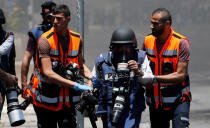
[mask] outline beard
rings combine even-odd
[[[156,37],[160,36],[160,34],[161,36],[164,31],[164,29],[159,29],[161,30],[152,30],[152,35]]]

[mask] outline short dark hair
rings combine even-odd
[[[6,22],[6,18],[5,18],[3,10],[0,8],[0,24],[5,24]]]
[[[63,13],[65,17],[66,17],[70,16],[70,10],[68,6],[63,4],[59,5],[57,5],[54,9],[53,7],[53,12],[52,10],[53,14],[56,14]]]
[[[56,5],[57,4],[51,1],[47,1],[45,2],[41,5],[42,10],[41,15],[44,15],[45,13],[44,9],[45,11],[45,9],[49,9],[51,13],[52,10]]]
[[[168,20],[169,20],[172,25],[172,20],[170,12],[166,9],[164,8],[159,8],[155,10],[154,10],[152,14],[153,15],[157,13],[161,13],[162,17],[162,22],[164,22]]]

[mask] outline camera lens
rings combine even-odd
[[[124,108],[125,101],[125,97],[122,95],[118,95],[116,98],[113,110],[112,119],[112,124],[115,125],[117,124],[121,115]]]
[[[29,97],[31,98],[27,99],[20,104],[21,109],[24,110],[28,107],[32,100],[32,97]]]
[[[23,113],[19,104],[18,100],[18,96],[16,88],[10,88],[6,90],[7,106],[7,111],[9,112],[7,112],[10,122],[11,126],[17,126],[22,125],[25,121],[23,114]]]
[[[129,72],[128,65],[127,63],[118,63],[117,67],[117,71],[120,72]]]

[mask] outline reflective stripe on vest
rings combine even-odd
[[[77,57],[79,52],[78,50],[73,50],[72,52],[71,50],[67,57],[71,58],[72,57]],[[50,55],[55,57],[59,57],[59,51],[57,50],[51,50],[50,53]]]
[[[68,55],[68,57],[74,57],[78,56],[79,51],[77,50],[72,50]]]
[[[50,56],[59,57],[59,51],[57,50],[51,50],[50,52]]]
[[[150,65],[152,70],[155,75],[166,75],[175,72],[177,67],[179,54],[179,48],[180,40],[184,38],[185,39],[187,38],[175,32],[171,29],[171,32],[169,37],[165,43],[160,53],[158,54],[156,49],[156,39],[154,36],[150,35],[145,38],[145,40],[144,44],[147,55],[150,60]],[[163,84],[158,82],[157,84],[153,86],[153,90],[151,90],[147,89],[148,93],[146,94],[148,94],[146,99],[149,104],[152,104],[153,101],[157,109],[161,105],[164,109],[164,106],[169,106],[177,101],[177,98],[179,98],[179,95],[177,95],[181,92],[181,93],[189,96],[190,91],[189,84],[188,74],[187,74],[185,82],[174,84],[173,85],[169,84]],[[164,86],[164,92],[160,89]],[[174,90],[172,89],[176,88],[176,90]],[[176,91],[179,90],[181,91],[178,92]],[[149,92],[153,92],[153,94],[151,93]],[[171,94],[168,93],[172,92],[171,93]]]
[[[147,56],[154,57],[155,57],[155,53],[153,49],[146,48]]]
[[[177,98],[178,97],[162,97],[162,101],[165,102],[170,103],[174,103]],[[190,90],[190,87],[189,86],[183,89],[182,90],[183,93],[188,93],[187,89],[188,90]],[[150,97],[146,96],[146,101],[151,104],[152,103],[152,99]],[[156,97],[158,96],[154,97],[155,102],[158,101],[158,97]]]
[[[40,95],[37,99],[37,101],[41,102],[39,103],[43,102],[47,102],[48,103],[53,104],[57,103],[57,99],[58,101],[57,97],[55,98],[50,98],[43,95]],[[63,102],[63,97],[61,96],[59,96],[59,102]],[[39,98],[42,97],[42,99]]]
[[[150,97],[146,96],[144,97],[146,97],[146,101],[151,104],[152,103],[152,99]],[[155,97],[154,98],[155,102],[158,101],[158,96],[157,96]]]
[[[38,78],[39,82],[36,86],[37,88],[32,87],[30,90],[32,90],[31,92],[31,93],[35,94],[33,98],[34,105],[55,111],[61,110],[63,106],[63,101],[67,107],[70,107],[70,101],[69,92],[69,88],[67,87],[60,87],[60,90],[59,90],[55,93],[52,94],[46,93],[50,95],[51,96],[48,96],[42,93],[41,89],[44,87],[45,87],[45,91],[51,86],[49,80],[43,75],[41,66],[37,68],[39,73],[37,73],[36,78]],[[77,63],[79,69],[78,57],[80,44],[80,35],[69,30],[68,31],[70,39],[69,42],[69,47],[68,52],[67,54],[63,53],[62,49],[61,47],[60,52],[59,54],[58,45],[58,40],[56,32],[55,33],[54,28],[51,29],[41,36],[47,39],[50,46],[50,53],[51,63],[52,61],[52,68],[55,68],[53,65],[54,64],[58,63],[58,61],[61,60],[61,62],[64,66],[71,63]],[[38,59],[38,53],[36,61],[37,65],[39,64],[40,59]],[[56,88],[57,86],[59,88],[57,85],[51,85]],[[74,56],[73,58],[67,56]],[[59,95],[57,95],[57,92],[60,92],[59,93]],[[65,103],[63,100],[65,97]],[[33,90],[34,88],[35,90],[34,92]],[[54,91],[56,91],[56,90],[55,88]],[[64,58],[65,60],[63,61]],[[65,58],[64,57],[65,54]]]
[[[164,50],[163,55],[162,53],[162,57],[170,58],[173,57],[177,57],[178,53],[177,50]]]

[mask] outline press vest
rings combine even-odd
[[[98,78],[101,84],[99,88],[101,89],[98,101],[98,107],[96,113],[99,114],[105,114],[106,112],[108,120],[110,121],[111,117],[111,107],[112,109],[114,103],[113,102],[114,98],[112,94],[113,90],[112,86],[115,87],[119,87],[120,85],[120,81],[118,81],[120,77],[120,74],[116,75],[116,72],[112,65],[111,60],[111,53],[107,52],[106,53],[102,53],[99,57],[96,57],[95,62],[96,68],[99,78]],[[136,117],[136,115],[140,114],[141,116],[141,112],[145,109],[145,107],[144,90],[139,82],[138,83],[134,74],[130,73],[130,93],[128,97],[126,98],[126,102],[125,109],[131,111],[132,117]],[[138,58],[137,62],[139,67],[140,67],[144,60],[145,56],[146,55],[144,51],[139,51],[138,54]],[[111,127],[111,122],[108,122],[108,127]],[[127,117],[125,115],[121,117]]]
[[[171,29],[171,32],[169,37],[165,43],[160,53],[159,54],[157,53],[156,42],[156,38],[152,35],[148,35],[145,39],[145,40],[144,44],[147,55],[151,62],[150,61],[150,66],[152,70],[154,75],[166,75],[177,71],[177,67],[179,56],[179,48],[180,40],[183,39],[189,40],[187,38],[175,32]],[[163,84],[159,82],[156,84],[154,84],[153,89],[147,89],[146,92],[146,98],[147,104],[156,108],[156,109],[160,107],[166,110],[170,109],[174,105],[184,101],[188,98],[191,100],[190,87],[189,77],[188,72],[184,81],[180,83],[176,83],[172,85],[167,84]]]
[[[59,86],[52,83],[43,75],[43,72],[40,63],[40,59],[38,59],[38,55],[37,53],[36,65],[38,66],[34,76],[31,81],[31,84],[33,84],[33,87],[28,89],[31,91],[28,91],[33,98],[33,104],[39,107],[55,111],[57,111],[61,110],[64,104],[68,107],[70,107],[71,98],[70,89],[72,88],[66,87],[59,87]],[[81,42],[80,36],[79,34],[72,31],[68,30],[69,38],[69,48],[67,53],[64,53],[61,46],[59,50],[59,44],[57,35],[54,29],[55,28],[53,28],[46,32],[46,33],[42,34],[42,37],[46,38],[48,40],[50,47],[50,57],[53,69],[56,73],[56,69],[60,67],[59,62],[63,64],[65,66],[68,64],[73,63],[77,63],[79,69],[78,57],[79,55],[80,40]]]

